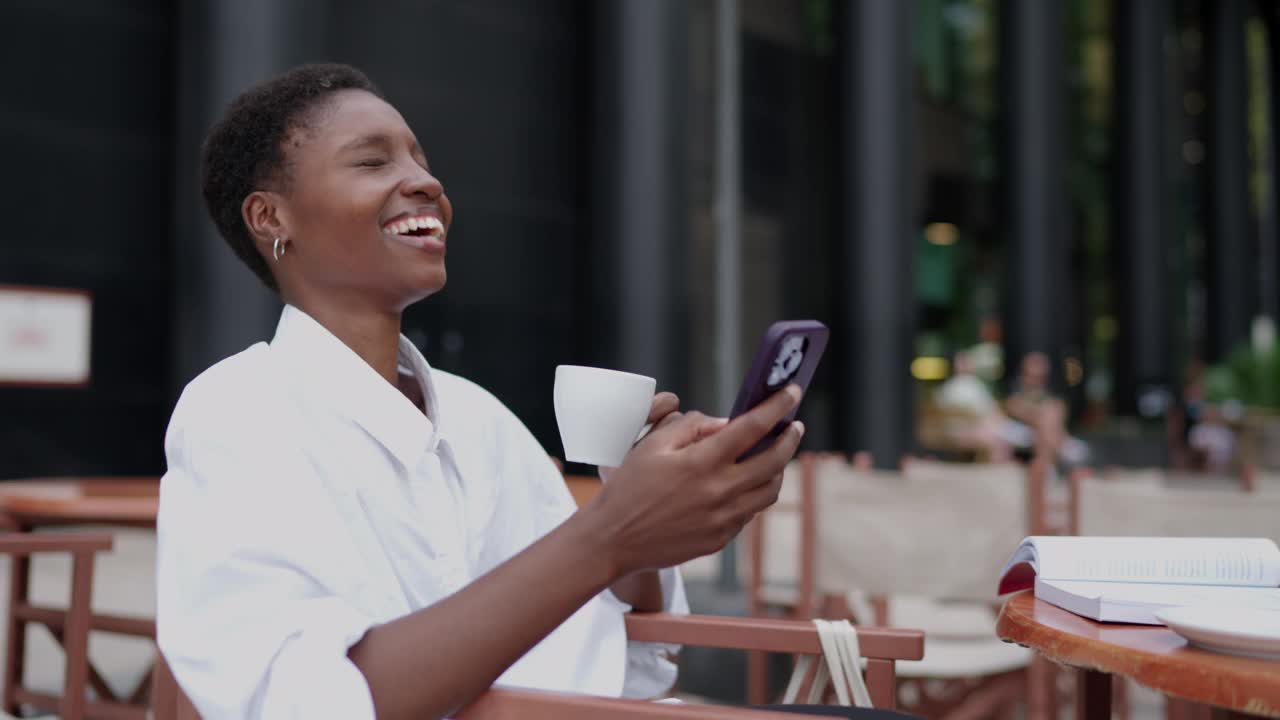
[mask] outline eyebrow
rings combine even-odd
[[[392,143],[387,135],[380,133],[361,135],[355,139],[344,144],[338,151],[343,152],[361,149],[372,146],[388,146]]]
[[[373,146],[390,147],[393,143],[390,137],[384,133],[371,133],[359,137],[344,144],[339,150],[339,152],[345,152],[367,148]],[[427,156],[416,139],[414,139],[410,151],[424,158]]]

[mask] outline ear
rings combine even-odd
[[[258,190],[249,194],[242,203],[242,218],[259,249],[266,256],[270,255],[273,243],[276,238],[288,239],[290,235],[287,220],[287,213],[283,205],[284,198],[280,194],[265,190]]]

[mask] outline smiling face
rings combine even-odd
[[[318,302],[337,303],[395,313],[443,288],[446,279],[445,256],[452,209],[440,182],[429,171],[425,155],[403,117],[389,104],[365,90],[342,90],[327,99],[307,125],[292,132],[284,142],[287,178],[277,190],[258,190],[245,199],[242,211],[260,252],[267,258],[286,301],[303,306]],[[272,259],[272,245],[276,236],[287,242],[285,252],[278,262]]]

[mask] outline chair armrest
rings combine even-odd
[[[110,550],[113,546],[113,536],[108,533],[95,532],[91,533],[42,533],[10,532],[0,534],[0,554],[5,554],[22,556],[46,552],[93,552]]]
[[[797,654],[822,654],[822,648],[814,625],[806,621],[764,618],[728,617],[701,615],[674,615],[662,613],[630,613],[625,616],[628,640]],[[893,660],[921,660],[924,654],[924,632],[919,630],[857,626],[860,653],[867,658]]]
[[[819,716],[720,706],[666,703],[589,696],[533,690],[494,689],[485,693],[455,716],[459,720],[598,720],[603,717],[612,720],[794,720],[799,718]]]

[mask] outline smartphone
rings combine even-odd
[[[730,413],[730,419],[740,416],[789,383],[795,383],[803,390],[807,390],[828,342],[829,330],[823,323],[812,320],[777,321],[767,329],[758,347],[749,370]],[[742,461],[768,447],[797,416],[798,406],[790,412],[755,446],[737,460]]]

